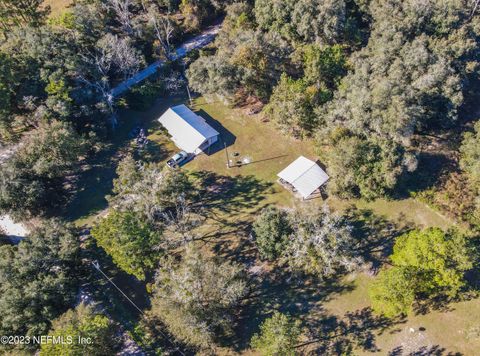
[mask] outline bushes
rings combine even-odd
[[[468,223],[472,228],[480,224],[480,207],[478,204],[478,199],[476,190],[465,174],[457,172],[451,172],[440,179],[440,180],[433,188],[414,194],[416,198],[437,209],[443,214],[457,221]]]

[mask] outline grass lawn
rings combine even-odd
[[[480,303],[478,299],[449,304],[446,310],[436,310],[424,315],[414,315],[405,320],[401,320],[385,328],[372,328],[372,343],[367,347],[358,347],[355,353],[357,355],[370,355],[374,353],[385,355],[396,349],[400,352],[394,355],[454,355],[458,353],[465,355],[476,355],[480,349]],[[367,294],[368,285],[372,282],[372,277],[362,274],[357,274],[353,280],[354,284],[353,290],[337,296],[323,305],[326,314],[341,315],[370,307]],[[423,350],[423,353],[414,353]]]
[[[219,102],[208,102],[201,98],[194,101],[192,109],[205,118],[222,136],[222,140],[226,142],[228,155],[234,164],[246,158],[253,162],[239,167],[228,168],[226,154],[222,143],[217,144],[212,153],[198,156],[183,167],[191,172],[202,171],[214,172],[218,175],[233,177],[254,177],[260,182],[270,185],[270,188],[262,201],[262,205],[271,204],[277,204],[283,206],[292,206],[302,204],[324,204],[320,198],[307,202],[302,202],[276,183],[277,178],[276,174],[301,155],[314,160],[317,159],[312,142],[296,140],[282,135],[269,123],[261,122],[257,116],[248,116],[239,110],[233,110]],[[330,197],[327,201],[332,208],[342,210],[352,204],[361,209],[368,209],[391,220],[400,221],[406,224],[422,227],[437,226],[443,228],[449,227],[453,223],[424,204],[413,199],[406,199],[393,201],[379,200],[368,202],[361,200],[340,200]],[[158,125],[154,122],[151,127],[152,134],[148,137],[160,145],[169,155],[178,150],[163,132],[158,129]],[[147,121],[149,116],[153,119],[160,115],[165,106],[160,104],[161,110],[155,108],[141,116]],[[237,158],[232,155],[238,153]]]
[[[262,207],[271,204],[290,207],[305,204],[323,205],[321,198],[303,203],[276,183],[276,174],[300,155],[315,159],[313,143],[306,141],[297,141],[283,136],[269,123],[261,122],[257,116],[246,116],[239,110],[233,110],[218,102],[209,103],[199,97],[191,107],[222,133],[222,140],[226,142],[228,154],[233,163],[246,159],[252,163],[232,168],[227,168],[225,151],[220,143],[207,154],[198,156],[182,168],[203,183],[206,194],[204,198],[208,205],[210,218],[204,227],[202,238],[206,246],[227,257],[243,263],[254,275],[252,283],[253,294],[240,313],[235,335],[219,353],[230,354],[234,352],[247,353],[249,339],[258,329],[259,324],[276,308],[299,317],[308,330],[315,330],[304,337],[310,341],[304,347],[321,354],[331,354],[333,345],[342,349],[342,335],[353,336],[356,354],[386,354],[399,346],[406,354],[424,347],[440,348],[469,355],[480,347],[480,306],[478,300],[453,304],[450,311],[435,311],[429,314],[414,316],[400,323],[391,323],[371,315],[366,289],[372,278],[365,273],[350,275],[339,281],[294,281],[281,271],[259,260],[256,251],[248,237],[251,222]],[[79,225],[91,224],[97,214],[108,206],[103,196],[110,193],[116,163],[129,144],[128,133],[136,124],[148,128],[150,142],[150,159],[163,162],[177,150],[155,120],[170,106],[186,102],[184,98],[160,99],[150,110],[143,112],[127,110],[121,114],[121,126],[109,148],[102,153],[86,172],[83,187],[70,207],[69,214]],[[332,208],[341,210],[353,204],[400,226],[437,226],[445,228],[451,225],[449,221],[423,204],[412,199],[396,201],[341,201],[330,198],[326,201]]]

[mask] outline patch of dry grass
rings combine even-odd
[[[51,10],[51,16],[54,16],[59,14],[65,10],[69,5],[73,3],[73,1],[71,0],[45,0],[44,2],[44,6],[50,6]]]

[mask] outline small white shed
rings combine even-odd
[[[329,177],[325,171],[315,162],[302,156],[301,156],[293,162],[278,174],[281,183],[286,183],[291,186],[305,199],[313,195],[323,185],[328,181]]]
[[[191,111],[188,107],[182,104],[182,105],[169,108],[158,120],[167,130],[176,146],[188,153],[197,154],[202,152],[217,141],[220,134],[216,130],[206,123],[205,119]]]

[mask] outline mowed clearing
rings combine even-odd
[[[440,350],[444,348],[449,352],[460,352],[467,355],[480,348],[480,302],[473,300],[450,305],[450,311],[434,311],[428,314],[413,316],[406,321],[385,323],[370,314],[367,290],[372,277],[362,272],[350,275],[336,281],[320,282],[312,280],[298,285],[280,270],[259,260],[249,236],[251,223],[265,205],[272,204],[289,207],[311,204],[319,206],[325,203],[321,198],[303,203],[278,184],[276,174],[300,155],[313,159],[317,158],[313,143],[309,141],[298,141],[285,137],[268,122],[262,122],[258,116],[248,116],[238,109],[232,109],[219,102],[208,102],[202,98],[197,98],[191,106],[184,97],[160,99],[151,109],[144,112],[129,110],[121,112],[121,125],[110,147],[85,174],[80,192],[71,206],[72,218],[80,225],[90,225],[106,206],[105,195],[110,193],[116,163],[130,148],[131,138],[128,133],[137,125],[147,128],[151,142],[148,151],[149,159],[162,163],[178,150],[158,124],[157,119],[168,107],[184,103],[201,115],[221,133],[233,165],[242,162],[242,166],[227,168],[227,153],[222,143],[217,144],[208,154],[200,155],[183,167],[192,177],[203,184],[201,188],[210,217],[202,230],[202,239],[207,247],[226,257],[243,263],[260,278],[254,278],[253,287],[260,297],[251,299],[241,315],[235,339],[227,341],[233,347],[224,350],[229,355],[233,349],[237,352],[247,352],[249,339],[258,329],[260,323],[276,308],[300,318],[305,326],[317,325],[332,326],[332,320],[350,320],[353,327],[347,334],[364,342],[355,341],[355,354],[386,354],[396,348],[406,355],[414,349],[418,351],[423,347]],[[452,223],[423,204],[412,199],[368,202],[362,201],[341,201],[330,198],[326,201],[335,209],[342,210],[353,204],[359,208],[401,226],[436,226],[447,228]],[[319,335],[318,342],[308,343],[306,349],[317,349],[327,341]],[[304,339],[312,341],[310,335]]]
[[[254,270],[271,270],[256,258],[245,227],[251,223],[262,207],[271,204],[290,207],[306,204],[323,205],[321,198],[303,203],[276,183],[276,174],[300,155],[316,159],[313,142],[293,140],[282,135],[270,123],[261,121],[259,117],[245,115],[242,110],[230,108],[219,102],[208,102],[199,97],[190,107],[221,133],[227,148],[226,153],[223,143],[218,144],[207,154],[201,155],[182,167],[195,177],[200,172],[212,174],[214,179],[208,183],[215,185],[229,184],[226,191],[219,191],[216,205],[212,205],[215,218],[210,223],[215,239],[208,239],[217,251],[229,257],[246,262]],[[258,323],[275,308],[290,312],[302,319],[305,325],[333,317],[339,320],[352,318],[357,329],[350,330],[352,335],[368,335],[368,342],[356,341],[355,354],[378,354],[385,355],[392,351],[400,355],[418,352],[445,354],[449,352],[459,352],[465,355],[473,355],[480,347],[480,303],[477,299],[453,304],[446,310],[415,316],[396,322],[380,323],[370,313],[367,289],[373,278],[364,272],[347,276],[334,287],[318,283],[315,288],[311,286],[299,288],[283,283],[278,284],[267,282],[262,287],[268,301],[261,301],[243,316],[239,330],[242,335],[237,342],[237,351],[244,351],[249,337],[258,330]],[[367,202],[359,200],[341,201],[330,198],[326,201],[335,209],[342,210],[352,204],[395,223],[399,226],[437,227],[448,228],[452,223],[420,202],[410,199],[392,201],[382,200]],[[150,138],[162,148],[164,159],[178,150],[154,121],[163,112],[157,108],[150,111],[152,123]],[[231,164],[240,166],[227,168],[227,153]],[[314,344],[307,345],[305,349],[316,348]]]

